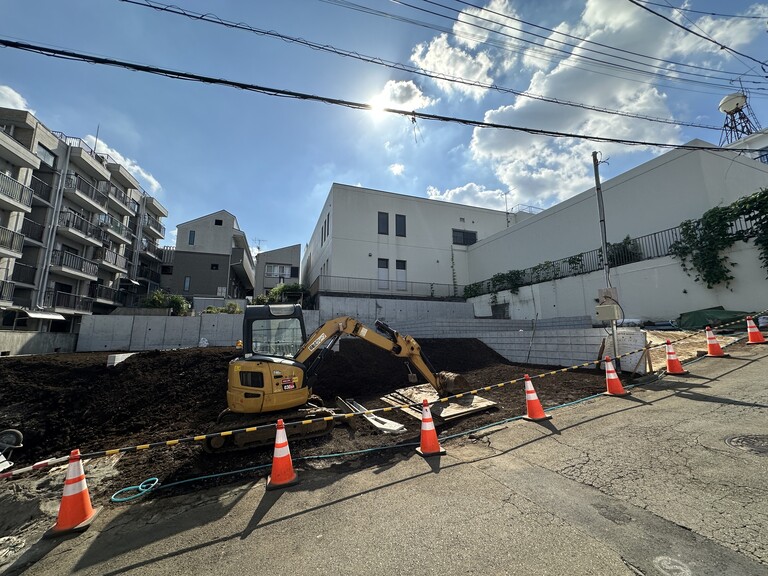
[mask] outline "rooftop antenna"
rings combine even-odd
[[[742,89],[742,91],[733,93],[726,96],[721,100],[718,107],[720,111],[725,114],[725,119],[721,135],[719,146],[728,145],[762,129],[748,101],[746,91]]]

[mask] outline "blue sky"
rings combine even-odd
[[[174,0],[175,7],[336,49],[405,65],[406,70],[369,63],[265,35],[233,29],[116,0],[4,0],[0,28],[2,38],[308,94],[430,114],[532,128],[643,141],[683,143],[697,137],[718,144],[720,130],[647,121],[637,115],[720,128],[724,118],[717,108],[722,97],[743,87],[750,89],[750,102],[758,119],[768,128],[768,74],[755,63],[675,27],[626,0],[402,0],[268,0],[252,1]],[[663,152],[655,148],[553,138],[404,117],[167,78],[4,48],[0,50],[0,106],[29,108],[49,128],[93,142],[98,128],[99,146],[124,163],[168,209],[166,244],[175,244],[175,225],[223,209],[234,213],[252,245],[265,251],[308,241],[332,182],[336,182],[504,210],[520,204],[547,207],[594,185],[591,152],[598,149],[609,163],[600,167],[604,180]],[[659,0],[647,7],[758,61],[768,55],[768,3]],[[625,116],[527,98],[492,86],[629,114]],[[410,72],[414,69],[471,82],[457,83]],[[750,18],[711,16],[707,12],[760,17]]]

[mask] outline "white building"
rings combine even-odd
[[[463,286],[469,281],[468,247],[504,229],[508,221],[515,222],[531,215],[523,212],[508,215],[504,212],[334,183],[330,191],[310,240],[303,255],[301,269],[301,282],[313,293],[358,294],[399,297],[429,296],[442,297],[462,296]]]

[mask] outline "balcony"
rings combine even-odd
[[[94,150],[80,138],[66,136],[64,133],[54,131],[53,134],[70,147],[70,161],[77,166],[83,171],[97,180],[109,181],[110,177],[110,173],[105,165],[105,161],[100,154],[96,154]]]
[[[59,213],[58,224],[58,233],[62,236],[66,237],[81,243],[86,242],[96,246],[101,246],[104,234],[100,227],[93,224],[77,213],[63,211]]]
[[[40,159],[34,154],[24,145],[8,133],[0,129],[0,158],[14,165],[27,168],[38,169],[40,165]]]
[[[105,232],[113,237],[118,243],[123,244],[131,243],[131,234],[128,228],[119,220],[108,214],[103,214],[98,217],[99,225]]]
[[[150,256],[159,261],[163,261],[163,249],[153,242],[145,238],[142,238],[141,245],[141,253]]]
[[[29,286],[34,286],[37,269],[36,267],[21,263],[17,261],[14,263],[14,267],[12,275],[12,279],[15,283],[22,284]]]
[[[0,208],[10,211],[19,211],[28,212],[31,210],[33,190],[30,188],[21,184],[21,183],[0,171]]]
[[[24,241],[24,237],[23,235],[6,228],[0,226],[0,257],[21,258]]]
[[[120,255],[113,251],[100,248],[102,249],[97,250],[95,260],[101,266],[113,272],[127,273],[128,269],[128,262],[124,256]]]
[[[90,297],[101,303],[123,305],[125,302],[125,293],[116,289],[94,283],[89,285],[89,297]]]
[[[93,299],[89,297],[81,296],[69,293],[49,290],[45,292],[44,303],[45,308],[51,308],[58,313],[83,314],[92,314]]]
[[[53,186],[32,175],[30,186],[33,193],[33,203],[38,204],[42,203],[46,205],[52,205]]]
[[[137,201],[129,197],[129,195],[113,185],[109,185],[108,195],[109,203],[109,207],[119,214],[133,217],[138,212],[139,206]]]
[[[159,285],[161,276],[159,271],[152,270],[150,267],[142,264],[138,267],[137,274],[137,278],[149,281]]]
[[[13,297],[15,285],[13,282],[6,281],[4,280],[0,280],[0,302],[4,305],[12,305],[13,301]]]
[[[70,277],[78,279],[82,279],[95,281],[97,279],[98,265],[95,261],[88,260],[77,255],[59,250],[52,251],[51,271]]]
[[[142,221],[142,225],[144,230],[151,236],[157,240],[164,238],[165,234],[165,227],[161,224],[159,220],[147,214],[145,214]]]
[[[44,235],[46,228],[44,225],[31,220],[29,218],[25,217],[21,227],[21,232],[24,237],[24,242],[34,241],[31,243],[38,245],[42,245],[44,241]]]
[[[90,211],[101,213],[106,212],[106,207],[108,203],[108,197],[97,189],[97,187],[90,183],[74,172],[67,172],[64,187],[64,194],[74,203]]]

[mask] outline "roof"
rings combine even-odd
[[[16,312],[29,318],[36,319],[65,320],[64,316],[60,314],[52,312],[40,311],[34,311],[21,308],[15,308],[11,307],[4,309],[4,312]]]

